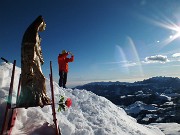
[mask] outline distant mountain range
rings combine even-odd
[[[154,122],[175,122],[180,123],[180,79],[176,77],[165,77],[159,76],[161,77],[153,77],[145,80],[132,83],[124,82],[94,82],[86,84],[81,86],[77,86],[76,88],[81,89],[85,89],[94,93],[100,96],[101,96],[105,97],[111,101],[115,104],[125,109],[126,112],[130,115],[137,119],[138,122],[144,124],[148,124]]]

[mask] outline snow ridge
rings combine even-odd
[[[97,95],[91,92],[84,90],[74,89],[76,90],[68,89],[64,89],[59,87],[57,83],[54,82],[55,103],[57,103],[60,95],[64,95],[66,97],[70,97],[73,102],[72,107],[63,112],[57,112],[57,118],[63,135],[165,135],[157,128],[152,126],[148,126],[142,125],[137,123],[135,119],[127,115],[123,109],[117,106],[105,98]],[[53,123],[51,106],[45,106],[44,108],[36,107],[32,107],[27,109],[21,108],[18,109],[18,114],[16,122],[12,132],[13,135],[39,135],[41,134],[46,135],[53,134],[54,130],[52,125]],[[0,112],[4,112],[4,103],[7,97],[8,90],[9,86],[8,87],[9,80],[11,76],[11,72],[12,64],[3,63],[0,67],[0,74],[4,74],[0,78]],[[17,91],[17,87],[19,79],[20,69],[16,67],[16,71],[14,83],[14,91]],[[51,97],[49,79],[46,79],[46,83],[47,91],[48,96]],[[3,119],[3,115],[1,115],[1,119]],[[56,111],[58,106],[56,105]],[[15,97],[16,93],[13,94]]]

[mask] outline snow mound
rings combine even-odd
[[[165,135],[157,128],[152,126],[148,126],[142,125],[137,123],[135,119],[127,115],[123,109],[117,106],[105,98],[98,96],[91,92],[84,90],[74,89],[76,90],[68,89],[64,89],[59,87],[57,83],[54,82],[55,102],[57,103],[60,95],[64,95],[65,97],[69,97],[72,99],[73,103],[71,108],[63,112],[56,112],[58,122],[61,129],[63,135]],[[45,106],[44,108],[36,107],[32,107],[27,109],[21,108],[18,109],[18,114],[16,122],[12,132],[13,135],[47,135],[54,134],[53,126],[52,113],[51,106]],[[12,68],[12,64],[2,63],[0,69],[0,74],[4,74],[0,78],[0,112],[4,112],[5,103],[4,103],[8,93],[9,88],[8,83],[10,83],[11,72]],[[19,80],[20,68],[16,68],[16,71],[14,83],[14,91],[17,91],[18,82]],[[47,91],[48,96],[51,97],[50,86],[49,79],[46,79],[46,83]],[[3,119],[2,114],[0,119]],[[16,93],[13,94],[15,97]],[[56,110],[58,106],[56,105]]]
[[[133,104],[129,105],[126,109],[127,112],[130,113],[137,114],[143,110],[154,111],[158,109],[159,108],[152,106],[154,105],[148,105],[140,101],[137,101]]]

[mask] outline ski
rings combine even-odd
[[[7,63],[9,63],[9,61],[2,57],[0,58]]]
[[[16,60],[14,60],[12,74],[11,79],[9,92],[6,106],[4,117],[4,119],[1,131],[1,135],[10,135],[13,127],[14,126],[17,114],[17,109],[12,108],[12,96],[13,88],[14,78],[15,70]]]
[[[56,131],[56,135],[62,135],[61,132],[60,128],[59,127],[57,121],[55,108],[54,95],[53,82],[52,66],[52,62],[50,60],[50,75],[49,73],[50,81],[51,92],[52,98],[52,108],[53,120],[55,125]]]

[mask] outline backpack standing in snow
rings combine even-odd
[[[59,86],[65,88],[66,88],[67,77],[68,69],[68,62],[73,62],[74,60],[74,55],[70,52],[66,52],[66,50],[63,50],[61,55],[60,53],[58,57],[59,71],[59,75],[60,77],[59,82]],[[70,54],[72,56],[69,58],[66,57]]]
[[[38,16],[33,23],[29,26],[25,32],[22,40],[21,51],[21,91],[19,99],[17,103],[17,106],[22,107],[26,107],[39,106],[43,107],[44,105],[49,104],[51,103],[50,99],[47,97],[46,92],[45,78],[43,74],[41,68],[41,64],[42,66],[44,62],[42,54],[41,45],[41,39],[38,33],[39,32],[44,31],[46,26],[45,22],[42,16]]]

